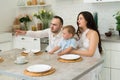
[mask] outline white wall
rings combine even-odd
[[[63,17],[65,22],[65,25],[70,24],[74,25],[75,27],[76,25],[76,18],[79,12],[86,10],[87,10],[93,13],[94,12],[98,12],[98,19],[99,19],[98,21],[100,33],[103,34],[107,31],[108,31],[108,28],[111,27],[116,28],[115,25],[116,27],[114,16],[113,18],[113,14],[115,14],[119,9],[120,11],[120,2],[108,3],[103,3],[91,4],[83,3],[83,1],[81,0],[47,0],[49,4],[50,2],[52,5],[52,7],[56,14],[57,14]],[[117,34],[118,34],[116,30],[115,29],[116,33]]]
[[[115,20],[112,15],[118,11],[119,9],[120,11],[120,2],[118,3],[119,2],[109,3],[105,3],[91,4],[83,3],[83,1],[81,0],[46,0],[46,2],[51,4],[52,6],[52,8],[55,13],[56,14],[62,17],[63,17],[64,21],[64,25],[71,24],[75,26],[77,29],[76,22],[76,18],[79,12],[86,10],[90,11],[91,12],[98,12],[98,17],[99,29],[102,35],[103,34],[107,31],[108,31],[108,28],[111,27],[116,28]],[[17,0],[3,0],[1,1],[0,2],[0,13],[1,11],[0,16],[0,31],[8,30],[10,29],[14,19],[16,15],[16,14],[21,13],[22,13],[20,9],[19,11],[16,5],[17,5]],[[117,35],[117,30],[116,33]]]
[[[97,11],[99,15],[98,18],[99,16],[99,30],[103,33],[107,31],[109,27],[111,27],[115,28],[116,34],[118,34],[118,32],[116,30],[116,21],[114,17],[112,16],[118,11],[120,11],[120,2],[115,2],[113,3],[107,3],[97,4],[93,4],[94,9],[93,7],[93,9]]]
[[[0,0],[0,31],[7,31],[11,30],[12,22],[13,24],[14,17],[16,14],[16,6],[17,2],[16,4],[17,0]]]

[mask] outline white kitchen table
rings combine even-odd
[[[60,62],[57,60],[58,56],[56,55],[51,55],[49,59],[45,59],[45,56],[42,56],[45,54],[42,54],[38,56],[33,55],[33,56],[28,57],[28,62],[27,64],[19,65],[14,63],[15,59],[16,56],[14,55],[22,53],[21,52],[21,50],[17,49],[12,49],[14,50],[10,50],[2,53],[1,56],[5,59],[4,62],[0,63],[0,75],[3,74],[1,75],[11,76],[17,78],[21,80],[23,79],[24,80],[79,80],[88,73],[94,69],[98,67],[103,63],[103,59],[102,58],[100,59],[85,57],[83,57],[83,60],[81,62],[67,63]],[[24,70],[29,66],[35,64],[46,64],[50,65],[56,69],[56,70],[53,74],[45,76],[39,77],[31,77],[23,74]],[[5,79],[0,79],[0,80],[4,80]]]

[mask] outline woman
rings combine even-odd
[[[96,25],[93,17],[91,13],[86,11],[82,11],[84,12],[81,12],[78,14],[77,21],[78,28],[77,33],[78,41],[78,45],[79,49],[77,50],[72,50],[72,52],[70,53],[78,54],[82,56],[84,56],[90,58],[99,58],[101,57],[100,53],[102,53],[101,41],[99,32]],[[81,80],[99,80],[99,75],[101,71],[102,67],[102,65],[99,66],[95,68],[80,79]]]
[[[77,50],[72,50],[72,52],[70,53],[78,54],[82,56],[92,57],[99,58],[100,58],[100,53],[102,53],[101,41],[99,32],[96,25],[93,17],[91,13],[86,11],[82,12],[81,11],[78,15],[77,19],[78,31],[77,29],[78,44],[79,49]]]

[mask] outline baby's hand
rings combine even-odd
[[[59,55],[58,56],[64,55],[65,54],[61,52],[57,54]]]

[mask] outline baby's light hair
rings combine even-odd
[[[75,28],[71,25],[67,25],[63,27],[63,31],[65,29],[67,29],[68,33],[74,34],[73,35],[74,37],[75,33]]]

